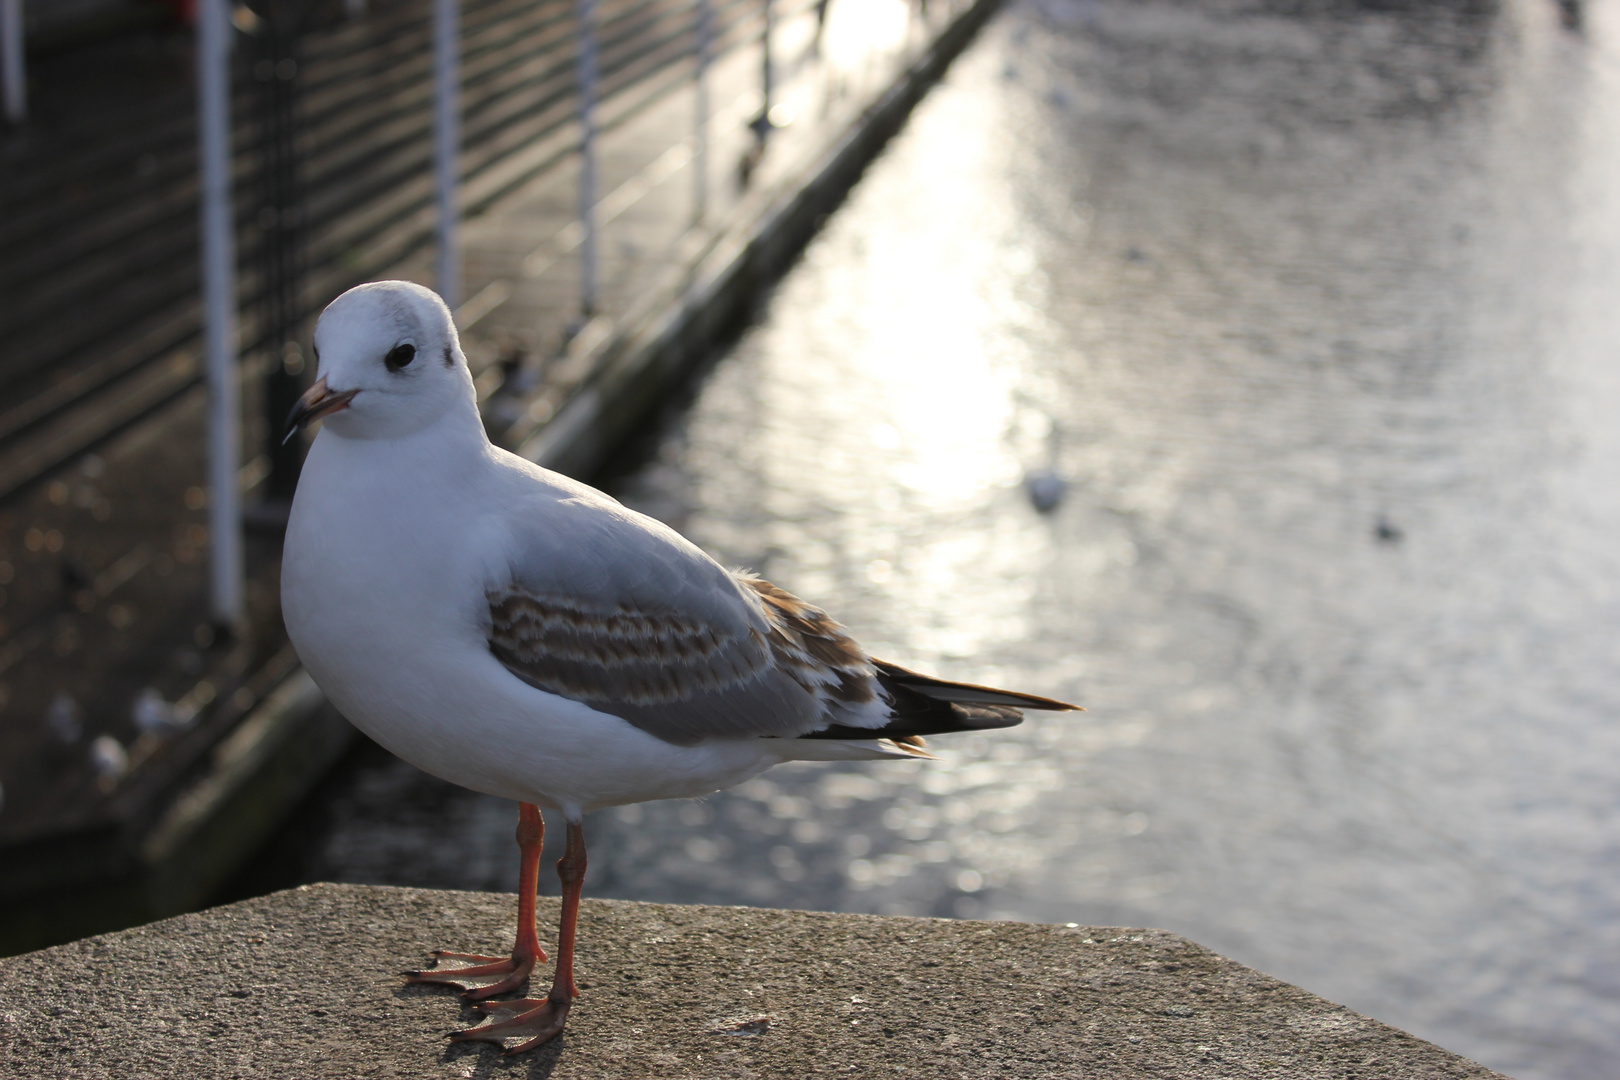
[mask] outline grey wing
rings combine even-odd
[[[613,503],[566,501],[548,511],[548,528],[522,536],[509,583],[489,592],[490,650],[515,675],[534,686],[615,715],[668,742],[687,746],[714,738],[758,736],[794,737],[839,723],[861,727],[878,726],[887,715],[869,659],[832,619],[760,579],[732,574],[670,529]]]

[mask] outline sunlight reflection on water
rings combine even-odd
[[[1574,44],[1548,9],[1526,2],[1492,14],[1364,12],[1295,20],[1209,5],[1050,3],[1015,8],[957,68],[842,211],[621,497],[840,615],[875,653],[928,670],[1082,700],[1087,717],[1040,717],[994,736],[936,740],[940,762],[784,768],[693,809],[634,807],[606,816],[602,889],[635,897],[1166,926],[1521,1076],[1584,1076],[1620,1051],[1620,991],[1597,958],[1620,951],[1620,897],[1613,880],[1620,697],[1611,642],[1620,623],[1614,353],[1620,342],[1600,295],[1617,285],[1614,126],[1615,53],[1602,24]],[[1062,505],[1042,517],[1020,482],[1039,467],[1067,480]]]
[[[615,492],[735,565],[747,565],[835,613],[877,655],[927,670],[1081,701],[1085,716],[1035,716],[1012,731],[935,740],[940,761],[785,767],[706,801],[626,807],[592,819],[592,893],[648,899],[1163,926],[1526,1079],[1603,1076],[1620,1056],[1620,508],[1620,323],[1620,59],[1608,10],[1593,8],[1579,37],[1539,0],[1390,10],[1339,2],[1284,16],[1252,4],[1044,0],[1010,7],[958,63],[781,285],[767,311]],[[332,877],[511,889],[509,806],[422,786],[398,766],[380,765],[337,803]],[[1050,514],[1034,509],[1023,479],[1042,468],[1068,482]]]
[[[868,62],[873,48],[897,47],[911,30],[911,5],[904,0],[860,0],[860,2],[829,3],[826,9],[826,21],[821,45],[835,68],[846,69]]]

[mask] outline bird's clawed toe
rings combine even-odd
[[[551,1040],[561,1033],[578,990],[574,978],[574,951],[580,895],[586,867],[583,831],[578,820],[569,820],[567,844],[557,869],[563,887],[556,963],[551,991],[545,998],[502,1001],[483,1000],[518,987],[528,978],[535,963],[547,959],[535,933],[536,874],[544,828],[537,806],[520,803],[519,843],[524,853],[520,876],[518,935],[510,959],[446,952],[434,952],[435,965],[432,969],[405,973],[411,982],[443,984],[464,988],[463,998],[477,1002],[484,1020],[478,1026],[450,1034],[451,1041],[485,1041],[499,1046],[506,1055],[517,1054]]]
[[[478,1001],[519,988],[528,977],[536,960],[546,960],[543,953],[537,957],[525,956],[497,957],[441,951],[432,953],[435,963],[434,968],[404,972],[409,983],[446,985],[462,989],[467,1000]]]
[[[506,1056],[518,1054],[548,1041],[562,1032],[573,1000],[564,995],[542,999],[526,999],[481,1003],[478,1007],[486,1019],[478,1026],[452,1033],[449,1037],[454,1042],[483,1041],[500,1046]]]

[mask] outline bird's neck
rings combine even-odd
[[[342,469],[350,475],[363,475],[378,478],[392,474],[417,484],[436,478],[451,483],[465,480],[488,463],[493,452],[474,401],[457,401],[436,419],[416,431],[384,439],[346,437],[335,429],[322,431],[312,452],[324,449],[327,455],[345,460]]]

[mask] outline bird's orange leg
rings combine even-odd
[[[479,1026],[454,1033],[450,1036],[453,1041],[487,1041],[502,1046],[506,1055],[521,1053],[553,1038],[562,1031],[572,1003],[578,996],[573,967],[577,919],[582,886],[586,870],[586,852],[581,823],[572,820],[567,823],[567,841],[565,853],[556,866],[563,886],[557,960],[552,988],[546,998],[482,1003],[479,1008],[486,1018]],[[519,1040],[509,1047],[510,1040]]]
[[[435,968],[405,973],[409,982],[442,984],[462,988],[467,999],[477,1001],[516,989],[527,979],[535,963],[547,960],[538,940],[536,926],[536,899],[539,865],[544,833],[543,821],[538,806],[521,802],[516,836],[521,855],[517,933],[512,955],[508,958],[441,951],[434,952]]]

